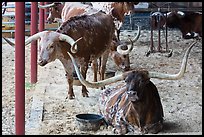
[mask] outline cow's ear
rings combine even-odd
[[[137,72],[133,71],[127,75],[124,81],[127,83],[131,81],[135,75],[136,73]]]
[[[140,87],[143,86],[147,85],[150,81],[150,79],[147,75],[143,75],[143,78],[140,80],[139,85]]]
[[[128,83],[129,79],[129,77],[127,76],[124,81],[127,83]]]

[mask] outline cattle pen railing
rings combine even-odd
[[[5,12],[7,8],[8,9],[14,10],[15,8],[15,4],[13,5],[6,5],[2,6],[2,36],[14,38],[15,32],[15,11],[13,12]],[[30,28],[31,20],[30,21],[31,14],[30,10],[31,8],[31,4],[25,4],[25,8],[27,11],[25,13],[25,35],[30,35],[30,30],[31,32]],[[49,24],[45,23],[45,30],[56,30],[58,28],[60,24],[59,23],[55,23]],[[44,13],[46,14],[49,15],[49,12]],[[39,15],[39,10],[38,12],[38,17]],[[46,18],[45,21],[46,23]]]
[[[135,8],[132,16],[132,20],[126,19],[130,17],[126,17],[124,24],[121,29],[129,29],[134,30],[135,28],[135,23],[138,23],[138,24],[143,26],[142,28],[148,29],[150,28],[147,23],[140,23],[140,21],[138,22],[138,20],[144,20],[142,21],[146,20],[146,22],[149,22],[150,14],[151,12],[158,11],[158,8]],[[14,30],[15,24],[15,16],[14,12],[9,13],[11,14],[6,14],[2,13],[2,35],[6,37],[10,37],[14,38],[15,28]],[[167,7],[161,7],[159,10],[164,13],[175,10],[184,11],[202,12],[202,7],[189,7],[183,8]],[[31,4],[25,4],[25,7],[28,12],[25,12],[25,33],[26,35],[30,35],[30,18],[31,14],[29,10],[31,8]],[[60,25],[59,23],[55,23],[49,24],[45,23],[45,30],[56,30],[59,26]],[[2,9],[5,13],[5,9],[11,8],[9,9],[15,9],[15,5],[11,5],[9,6],[5,5],[3,6],[2,4]],[[3,18],[9,18],[13,20],[14,21],[4,21]],[[48,15],[50,13],[48,12],[44,13]],[[39,15],[39,12],[38,13]],[[147,26],[144,26],[145,25]]]

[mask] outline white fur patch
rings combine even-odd
[[[202,15],[202,12],[194,12],[201,15]]]
[[[195,32],[193,32],[194,34],[193,38],[194,37],[198,37],[199,34]]]
[[[191,36],[191,33],[188,33],[185,35],[190,36]]]
[[[184,16],[186,14],[184,12],[178,11],[177,10],[177,14],[182,15],[180,16]]]

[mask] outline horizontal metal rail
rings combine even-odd
[[[15,25],[15,21],[12,21],[8,22],[2,22],[2,24],[11,24]],[[31,21],[25,21],[25,24],[30,24]]]
[[[2,33],[10,33],[15,32],[15,30],[2,30]],[[51,30],[55,31],[57,28],[47,28],[44,30]],[[26,29],[25,32],[30,32],[30,30],[28,29]]]
[[[171,8],[160,8],[160,11],[163,12],[167,12],[175,10],[184,11],[200,12],[202,12],[202,7],[200,8],[173,8],[169,7]],[[145,12],[158,11],[158,8],[136,8],[135,7],[134,12]]]
[[[7,6],[2,6],[2,9],[9,8],[15,8],[15,5],[11,5]],[[30,4],[26,4],[25,6],[26,8],[30,8],[32,6]]]
[[[15,16],[15,12],[11,13],[3,14],[2,17],[14,17]],[[30,16],[32,14],[30,13],[25,13],[25,16]]]

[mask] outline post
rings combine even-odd
[[[44,29],[44,9],[39,9],[39,31],[43,31]],[[44,2],[40,2],[40,5],[44,5]]]
[[[158,47],[157,51],[161,52],[161,35],[160,31],[161,33],[161,28],[160,24],[161,20],[161,17],[162,16],[158,15],[156,16],[156,20],[158,24],[157,23],[158,27],[157,25],[158,29]]]
[[[15,44],[16,42],[15,49],[15,123],[16,135],[24,135],[25,133],[25,2],[15,2],[15,15],[16,19],[15,22],[15,26],[19,26],[17,27],[15,27]]]
[[[154,49],[153,36],[153,16],[150,15],[150,29],[151,33],[150,40],[150,50],[152,53]]]
[[[44,17],[45,23],[47,20],[47,16],[48,18],[47,12],[49,12],[49,8],[46,8],[44,11]],[[44,5],[46,5],[50,3],[51,2],[44,2]]]
[[[31,44],[31,83],[33,84],[37,82],[37,41],[33,41]],[[30,25],[31,29],[31,35],[33,35],[37,33],[38,32],[37,28],[38,29],[38,3],[36,2],[32,2],[31,5],[31,27]]]

